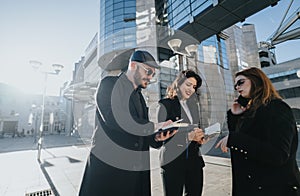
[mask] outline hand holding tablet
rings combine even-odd
[[[212,138],[217,135],[221,133],[221,131],[220,122],[219,124],[218,122],[204,129],[205,133],[205,138]]]

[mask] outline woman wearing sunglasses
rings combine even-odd
[[[252,67],[236,73],[235,78],[235,89],[239,95],[239,99],[236,99],[227,113],[227,118],[229,134],[217,143],[216,148],[220,147],[223,152],[227,152],[230,148],[232,167],[232,196],[300,196],[300,175],[296,160],[296,154],[298,143],[298,135],[295,120],[290,107],[281,98],[268,78],[259,68]]]
[[[201,196],[203,183],[203,172],[204,162],[198,147],[205,142],[204,138],[204,134],[202,130],[196,126],[196,128],[191,127],[191,130],[183,130],[179,127],[177,132],[173,137],[166,141],[162,150],[161,164],[163,181],[165,193],[166,196],[182,196],[184,189],[185,195],[192,196]],[[196,102],[195,91],[201,86],[202,80],[198,74],[191,70],[186,70],[179,73],[172,85],[167,88],[167,97],[159,101],[160,107],[158,114],[158,121],[161,122],[168,120],[176,121],[182,119],[181,124],[185,123],[198,125],[199,121],[199,111]]]

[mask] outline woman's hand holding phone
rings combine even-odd
[[[231,112],[236,115],[240,114],[247,110],[247,105],[249,101],[249,99],[245,98],[240,95],[239,97],[235,99],[233,104],[231,108]]]

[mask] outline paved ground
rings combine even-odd
[[[45,192],[50,189],[57,196],[76,196],[79,188],[88,152],[88,147],[79,139],[75,137],[53,135],[51,136],[45,136],[44,145],[47,148],[42,150],[41,159],[41,164],[37,160],[37,150],[32,138],[8,138],[0,139],[0,196],[24,196],[30,193],[36,193],[43,190]],[[231,178],[230,163],[228,158],[213,157],[209,156],[204,156],[206,166],[204,170],[205,174],[203,196],[225,196],[230,195],[231,183]],[[163,196],[162,185],[158,160],[158,155],[159,151],[153,149],[151,152],[151,165],[153,169],[151,174],[152,178],[152,188],[153,196]],[[31,194],[31,196],[36,196],[37,194]]]
[[[203,196],[226,196],[231,195],[231,174],[230,159],[226,158],[217,157],[209,156],[204,156],[206,166],[204,168],[204,185]],[[153,196],[163,196],[162,182],[159,165],[158,158],[159,151],[154,149],[151,152],[152,175],[151,174],[152,179],[152,188]]]

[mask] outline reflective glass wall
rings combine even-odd
[[[168,11],[169,19],[170,23],[169,24],[171,28],[173,28],[177,29],[184,25],[185,24],[193,21],[193,17],[197,15],[207,8],[211,5],[212,5],[212,1],[210,0],[200,0],[202,1],[196,0],[183,1],[181,0],[168,0],[168,6],[169,4],[167,11]]]
[[[224,40],[217,36],[213,36],[209,38],[200,43],[199,48],[198,47],[199,52],[198,57],[200,62],[217,64],[218,65],[226,69],[229,69],[228,61],[227,56],[226,45]]]
[[[135,29],[136,23],[136,0],[100,0],[100,18],[99,41],[99,45],[100,43],[99,52],[100,56],[104,55],[103,54],[116,49],[134,47],[136,46],[136,32],[129,29]],[[129,30],[123,30],[127,28]]]

